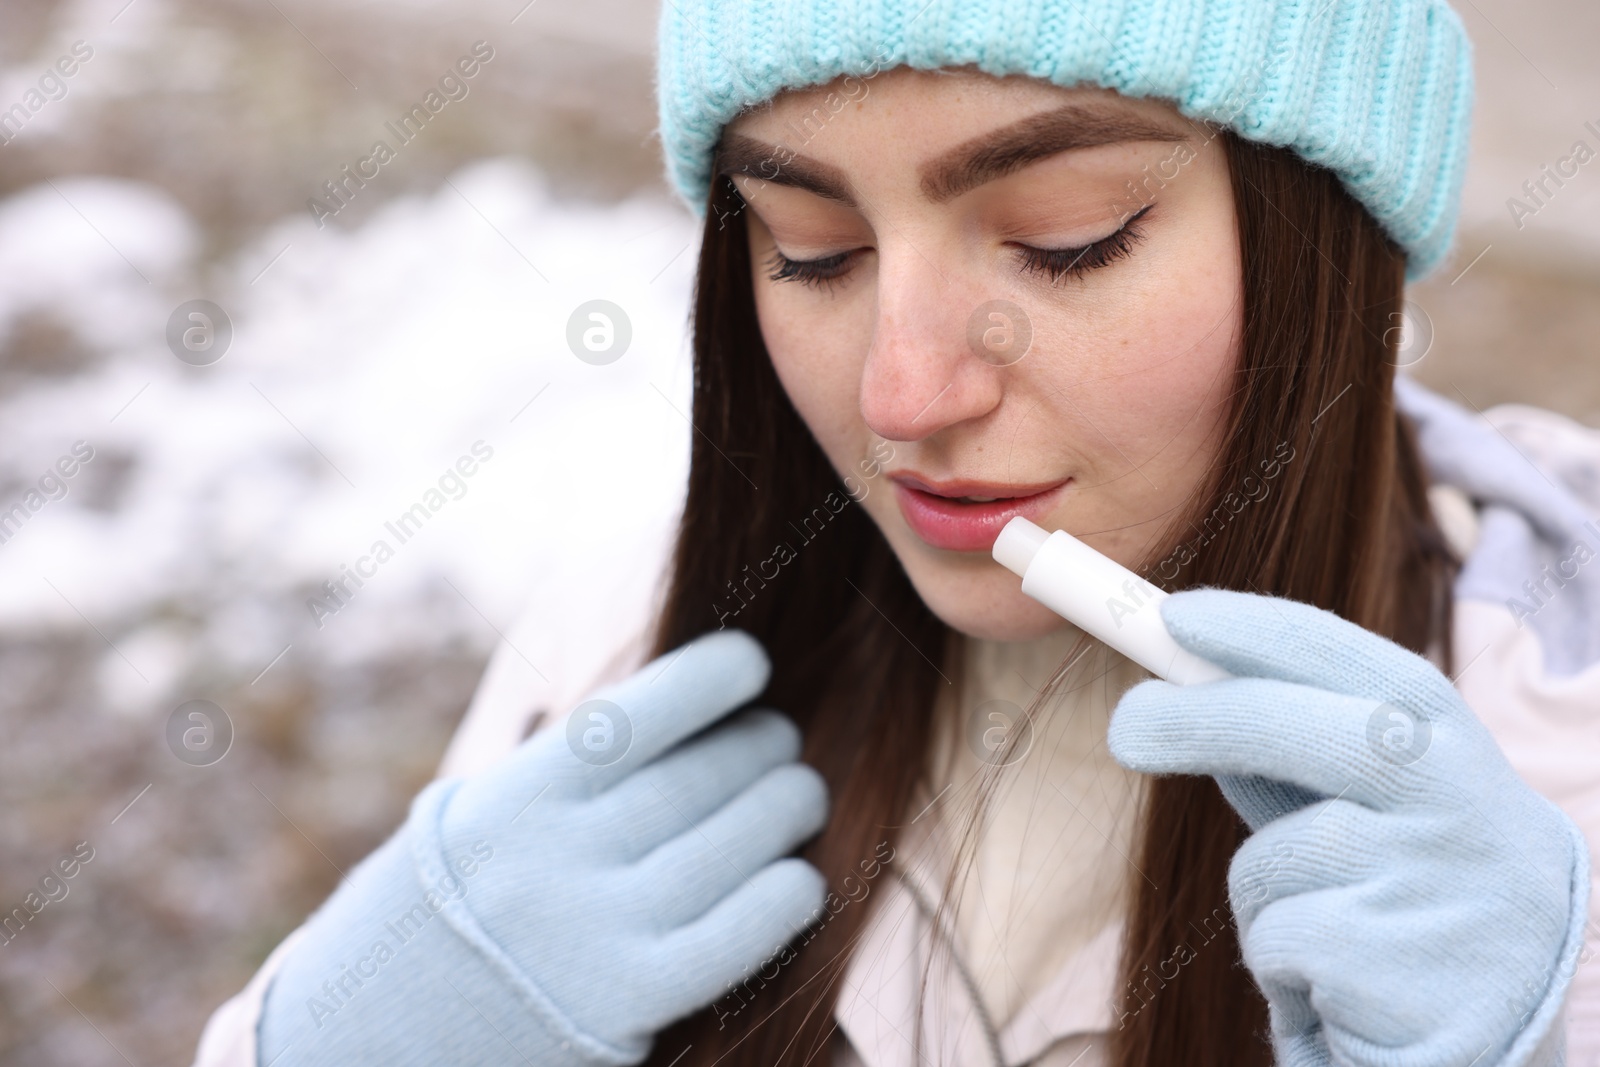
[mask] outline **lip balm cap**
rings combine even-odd
[[[1024,576],[1033,559],[1050,535],[1047,531],[1021,516],[1015,516],[1003,528],[992,549],[993,558],[1018,576]]]

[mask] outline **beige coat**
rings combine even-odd
[[[932,780],[952,787],[917,812],[894,860],[851,906],[872,906],[871,920],[848,968],[836,1009],[835,1067],[992,1064],[994,1043],[1007,1067],[1104,1067],[1105,1034],[1116,1025],[1116,971],[1127,880],[1139,877],[1128,856],[1138,780],[1104,755],[1104,718],[1117,693],[1139,676],[1131,665],[1108,658],[1099,697],[1079,696],[1074,713],[1048,716],[1060,729],[1042,728],[1029,755],[1006,771],[1006,784],[943,942],[956,952],[937,952],[927,908],[939,899],[939,866],[979,765],[960,716],[949,712],[998,696],[1021,704],[1049,672],[1048,658],[1023,661],[996,647],[974,643],[968,691],[941,701],[941,731]],[[471,774],[509,753],[534,728],[549,729],[595,685],[627,674],[643,660],[642,633],[666,551],[665,529],[657,529],[624,566],[562,601],[546,596],[498,649],[438,771],[441,776]],[[1486,723],[1523,779],[1572,815],[1600,857],[1600,663],[1558,679],[1546,675],[1538,636],[1518,625],[1506,603],[1458,599],[1454,635],[1459,692]],[[298,934],[293,934],[271,954],[247,987],[216,1010],[202,1037],[196,1067],[255,1067],[255,1030],[267,984]],[[1506,407],[1488,413],[1504,434],[1548,469],[1574,460],[1600,472],[1600,434],[1533,409]],[[1600,962],[1579,969],[1567,1001],[1568,1067],[1600,1067]],[[1478,532],[1473,505],[1458,491],[1435,487],[1434,508],[1459,550],[1470,551]],[[939,964],[930,971],[920,1057],[911,1041],[916,993],[930,958]],[[1593,894],[1588,957],[1600,944],[1600,894]],[[1049,870],[1024,866],[1042,854],[1056,858]],[[1584,501],[1592,513],[1600,511],[1600,497]],[[609,642],[593,636],[627,634]]]

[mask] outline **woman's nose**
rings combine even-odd
[[[860,412],[871,431],[889,440],[916,441],[961,422],[985,416],[1000,404],[1006,372],[1003,358],[995,358],[993,343],[1004,335],[1006,326],[995,324],[987,314],[995,303],[973,281],[947,267],[941,270],[909,244],[884,242],[878,249],[876,317],[860,384]]]

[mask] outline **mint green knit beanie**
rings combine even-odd
[[[657,82],[660,129],[670,181],[698,215],[706,209],[712,151],[725,125],[747,107],[768,101],[784,89],[824,84],[843,74],[865,75],[901,65],[922,69],[971,65],[991,75],[1024,74],[1060,85],[1093,84],[1130,96],[1166,98],[1189,118],[1216,123],[1251,141],[1288,147],[1309,162],[1330,168],[1408,254],[1407,279],[1425,277],[1446,257],[1454,234],[1466,159],[1473,91],[1471,45],[1459,18],[1444,0],[663,0]]]

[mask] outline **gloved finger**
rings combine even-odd
[[[644,884],[672,889],[670,894],[657,897],[656,917],[661,930],[668,930],[692,921],[734,891],[750,883],[752,875],[788,853],[820,830],[827,820],[828,800],[826,785],[818,772],[802,764],[790,763],[775,768],[725,806],[690,827],[679,821],[684,832],[643,859],[638,866]]]
[[[1325,1040],[1334,1048],[1352,1041],[1394,1049],[1415,1047],[1475,1016],[1480,1024],[1516,985],[1508,975],[1500,997],[1484,997],[1473,978],[1479,974],[1494,977],[1507,967],[1481,932],[1482,916],[1458,904],[1453,921],[1443,925],[1433,937],[1418,939],[1418,925],[1440,915],[1440,904],[1412,890],[1407,907],[1394,900],[1385,909],[1372,906],[1376,887],[1365,882],[1282,898],[1265,907],[1240,937],[1242,957],[1268,1000],[1283,1005],[1293,1024],[1307,1030],[1312,1025],[1303,1013],[1313,1010]],[[1425,980],[1442,978],[1454,964],[1471,969],[1448,989]]]
[[[1386,713],[1424,724],[1426,720],[1388,704],[1281,681],[1258,678],[1239,678],[1183,687],[1151,679],[1127,691],[1114,709],[1108,733],[1108,748],[1121,765],[1148,774],[1254,775],[1294,784],[1324,796],[1338,796],[1383,811],[1438,784],[1414,763],[1404,763],[1385,745]]]
[[[1306,961],[1318,951],[1326,939],[1318,934],[1329,925],[1327,896],[1344,890],[1330,890],[1282,898],[1260,912],[1249,927],[1239,929],[1240,952],[1249,971],[1272,1008],[1272,1024],[1275,1035],[1297,1035],[1314,1049],[1321,1038],[1322,1017],[1312,1004],[1313,977],[1306,972]],[[1332,935],[1343,936],[1336,928]]]
[[[1175,640],[1185,648],[1238,676],[1272,678],[1378,701],[1402,703],[1412,706],[1456,705],[1453,687],[1426,659],[1335,614],[1297,601],[1220,589],[1197,589],[1177,592],[1161,601],[1161,616]]]
[[[1414,945],[1407,942],[1417,919],[1414,908],[1388,919],[1362,906],[1362,896],[1370,888],[1358,885],[1285,898],[1266,907],[1240,939],[1243,959],[1274,1009],[1274,1034],[1303,1043],[1304,1050],[1313,1056],[1319,1047],[1365,1050],[1366,1054],[1338,1057],[1336,1062],[1375,1062],[1372,1054],[1399,1055],[1403,1062],[1446,1062],[1456,1058],[1437,1046],[1438,1037],[1457,1029],[1451,1017],[1459,1014],[1461,989],[1430,985],[1426,978],[1437,977],[1438,960],[1418,960]],[[1472,1006],[1472,1013],[1484,1017],[1497,1004]],[[1434,1044],[1431,1056],[1423,1051]]]
[[[761,965],[781,953],[823,907],[825,884],[820,872],[803,860],[788,858],[768,865],[697,919],[664,936],[659,945],[658,986],[654,1000],[664,1006],[658,1027],[713,1002],[733,984],[756,972]]]
[[[1490,877],[1471,869],[1469,850],[1455,845],[1418,870],[1404,870],[1428,844],[1398,841],[1393,853],[1397,865],[1377,875],[1343,886],[1285,897],[1267,905],[1240,934],[1242,956],[1269,1001],[1276,989],[1305,991],[1340,1062],[1374,1063],[1373,1049],[1415,1049],[1403,1062],[1443,1062],[1453,1057],[1437,1054],[1437,1042],[1447,1036],[1458,1054],[1471,1043],[1467,1058],[1514,1033],[1522,1024],[1517,1017],[1563,995],[1563,975],[1572,975],[1559,956],[1563,945],[1581,944],[1582,914],[1574,907],[1571,923],[1562,916],[1563,904],[1520,895],[1524,879],[1499,867]],[[1434,1044],[1433,1056],[1420,1051]]]
[[[1278,780],[1255,775],[1217,775],[1214,780],[1228,802],[1254,832],[1275,819],[1328,798],[1308,789]]]
[[[1249,930],[1261,911],[1283,897],[1353,884],[1368,878],[1378,864],[1385,816],[1343,799],[1323,801],[1273,821],[1245,840],[1230,862],[1228,877],[1229,902],[1240,930]]]
[[[1333,1067],[1334,1062],[1324,1029],[1313,1013],[1313,1021],[1305,1027],[1297,1026],[1290,1022],[1290,1013],[1280,1012],[1274,1004],[1270,1014],[1278,1067]],[[1305,1003],[1304,1009],[1310,1012],[1309,1003]]]
[[[590,796],[598,794],[619,783],[679,743],[758,696],[770,676],[770,662],[757,640],[738,630],[722,630],[702,636],[654,660],[628,678],[596,691],[573,711],[581,717],[577,726],[552,732],[552,752],[563,765],[577,761],[587,765],[582,779]]]
[[[795,762],[801,752],[800,732],[790,719],[771,709],[753,709],[740,713],[662,756],[595,800],[597,822],[613,829],[619,856],[635,860],[682,832],[686,825],[700,822],[778,765]]]

